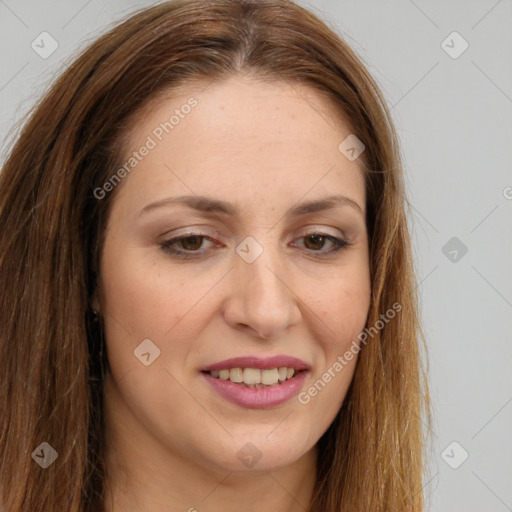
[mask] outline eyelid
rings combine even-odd
[[[222,238],[223,235],[217,230],[212,228],[212,232],[208,233],[206,232],[200,227],[191,226],[181,231],[180,230],[168,232],[162,235],[162,243],[168,242],[176,239],[185,238],[191,236],[201,236],[208,239],[215,238]],[[307,226],[307,231],[299,231],[300,234],[294,239],[316,234],[320,234],[326,236],[331,236],[336,238],[340,238],[347,242],[350,242],[349,238],[340,228],[330,228],[337,231],[337,233],[330,233],[325,226],[318,226],[314,225],[312,226]]]
[[[297,231],[299,234],[295,237],[294,235],[294,241],[298,238],[305,237],[313,235],[322,235],[327,237],[331,237],[339,239],[346,243],[346,245],[352,245],[353,241],[353,234],[352,230],[349,230],[348,233],[344,230],[338,227],[321,225],[308,225],[302,230]]]
[[[207,233],[207,230],[200,227],[191,226],[191,227],[171,231],[165,233],[159,237],[163,242],[178,238],[182,238],[192,236],[202,236],[206,238],[222,238],[223,235],[217,230],[213,228],[210,228]]]
[[[218,237],[226,236],[218,229],[211,225],[202,226],[200,225],[191,225],[186,227],[168,231],[162,234],[160,238],[170,237],[174,238],[175,237],[195,235]],[[312,232],[315,233],[319,232],[346,239],[349,237],[344,230],[339,227],[331,226],[323,224],[312,224],[314,223],[297,227],[296,224],[290,231],[297,233],[303,233],[303,228],[308,233]],[[229,237],[233,235],[232,229],[228,229],[229,233]],[[326,232],[327,229],[331,229],[335,231],[335,233]]]
[[[313,225],[312,227],[308,225],[307,231],[301,232],[301,236],[307,236],[310,234],[320,234],[327,235],[339,238],[348,239],[344,232],[340,229],[331,227],[330,229],[336,230],[336,233],[331,233],[328,227],[322,226]]]

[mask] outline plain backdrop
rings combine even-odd
[[[410,217],[423,324],[428,344],[429,375],[434,411],[434,423],[431,433],[430,473],[424,484],[429,501],[428,510],[447,512],[512,512],[512,342],[512,0],[459,0],[455,1],[395,0],[384,2],[373,0],[301,0],[349,42],[378,82],[390,106],[401,141],[411,205]],[[155,3],[141,0],[67,0],[0,0],[0,135],[3,158],[11,146],[15,127],[72,57],[116,21],[135,10]]]

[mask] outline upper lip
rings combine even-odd
[[[247,368],[270,369],[283,367],[292,368],[296,370],[309,370],[310,366],[304,361],[294,357],[285,355],[277,355],[275,356],[267,357],[249,356],[232,358],[217,362],[203,368],[202,371],[210,371],[237,368]]]

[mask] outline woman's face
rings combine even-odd
[[[137,451],[141,457],[191,464],[217,471],[269,470],[290,466],[309,453],[335,417],[342,404],[355,369],[356,358],[339,363],[364,328],[370,301],[369,257],[365,215],[365,180],[358,159],[351,161],[337,148],[351,131],[333,116],[334,108],[326,99],[304,86],[260,82],[241,76],[220,82],[187,87],[146,112],[131,134],[124,171],[112,170],[121,180],[112,206],[102,256],[98,307],[104,319],[107,350],[111,371],[105,387],[107,418],[115,432],[113,442],[122,452]],[[114,193],[107,184],[101,193]]]

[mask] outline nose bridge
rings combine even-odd
[[[288,299],[283,282],[286,276],[284,275],[279,276],[281,266],[275,262],[275,258],[271,258],[268,253],[262,255],[252,263],[242,267],[241,272],[244,276],[247,291],[253,302],[261,301],[260,307],[265,305],[269,310]]]
[[[260,336],[265,338],[270,337],[297,321],[299,313],[295,297],[286,282],[290,280],[290,273],[284,264],[282,251],[272,236],[260,237],[261,243],[252,237],[247,237],[237,248],[237,252],[240,257],[235,260],[233,277],[235,285],[232,299],[236,302],[231,304],[233,314],[230,318],[240,324],[246,325],[257,331]]]
[[[246,290],[249,298],[253,304],[258,304],[259,309],[267,309],[271,312],[274,307],[282,307],[282,303],[288,299],[287,295],[283,289],[283,281],[284,275],[279,278],[281,266],[279,260],[283,256],[279,254],[279,250],[274,247],[275,243],[271,241],[272,237],[270,236],[264,240],[264,246],[257,241],[247,240],[244,247],[245,251],[248,248],[255,260],[245,260],[239,263],[238,267],[240,279],[245,281]]]

